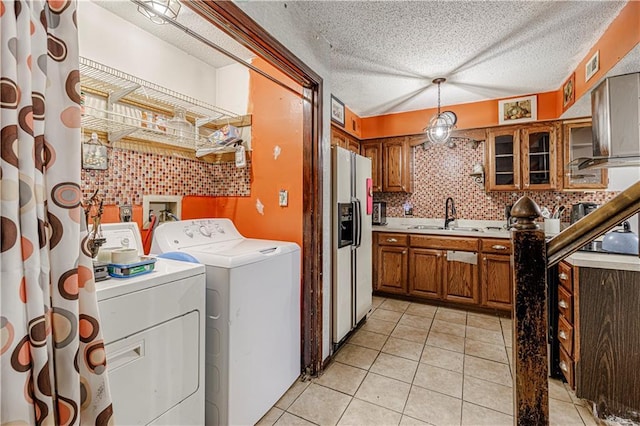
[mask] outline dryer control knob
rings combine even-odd
[[[190,229],[185,229],[185,235],[186,235],[191,238],[193,238],[194,235],[192,230]]]
[[[211,236],[211,232],[209,228],[205,226],[201,226],[199,229],[200,233],[204,236],[210,237]]]

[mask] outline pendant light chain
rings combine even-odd
[[[440,82],[438,82],[438,106],[437,113],[439,116],[441,111],[440,108],[441,101],[440,96]]]

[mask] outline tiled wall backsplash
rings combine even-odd
[[[458,219],[495,220],[504,220],[504,207],[508,204],[514,204],[522,195],[527,195],[542,207],[547,206],[550,210],[557,204],[563,205],[567,208],[561,218],[562,222],[570,222],[570,206],[575,203],[585,201],[601,204],[613,198],[618,192],[591,192],[527,191],[484,192],[484,184],[475,183],[470,174],[475,163],[484,163],[484,143],[473,149],[470,144],[462,142],[452,149],[442,146],[429,146],[426,150],[421,146],[413,148],[414,168],[414,190],[413,194],[393,193],[374,194],[375,201],[387,201],[387,216],[392,217],[403,217],[403,202],[408,201],[413,204],[413,217],[436,218],[444,218],[446,197],[454,198]]]
[[[142,204],[144,194],[167,195],[243,196],[250,195],[251,162],[247,158],[247,168],[236,168],[234,163],[211,164],[199,161],[149,153],[143,153],[116,148],[108,148],[109,161],[107,170],[82,170],[81,177],[83,194],[85,198],[99,188],[106,204]]]

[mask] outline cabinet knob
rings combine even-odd
[[[506,246],[502,245],[493,245],[492,248],[496,250],[506,250],[507,248]]]
[[[407,253],[407,250],[403,250],[402,253],[403,255]]]
[[[485,257],[483,257],[483,261],[486,262],[487,260],[487,258]]]
[[[558,304],[559,307],[564,309],[568,308],[569,305],[568,304],[565,300],[560,300]]]
[[[398,241],[396,238],[389,238],[388,237],[387,242],[392,243],[394,243]]]
[[[568,275],[564,273],[560,273],[559,275],[559,279],[564,281],[568,279]]]
[[[568,372],[568,368],[567,364],[563,361],[560,361],[559,366],[563,371]]]
[[[564,330],[560,330],[558,334],[559,337],[564,340],[567,340],[568,337]]]

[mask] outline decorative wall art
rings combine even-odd
[[[502,100],[498,101],[498,105],[499,109],[498,113],[499,117],[499,124],[511,124],[534,121],[537,119],[537,98],[536,94],[531,96]]]
[[[587,82],[599,69],[599,50],[594,53],[594,54],[588,61],[585,65],[585,82]]]
[[[563,93],[563,112],[567,110],[574,103],[575,99],[575,73],[572,73],[570,77],[566,80],[562,87]]]
[[[331,120],[340,126],[344,127],[345,121],[345,110],[344,103],[332,95],[331,98]]]
[[[95,143],[88,142],[82,144],[82,169],[106,170],[108,165],[108,154],[107,147],[103,145]]]

